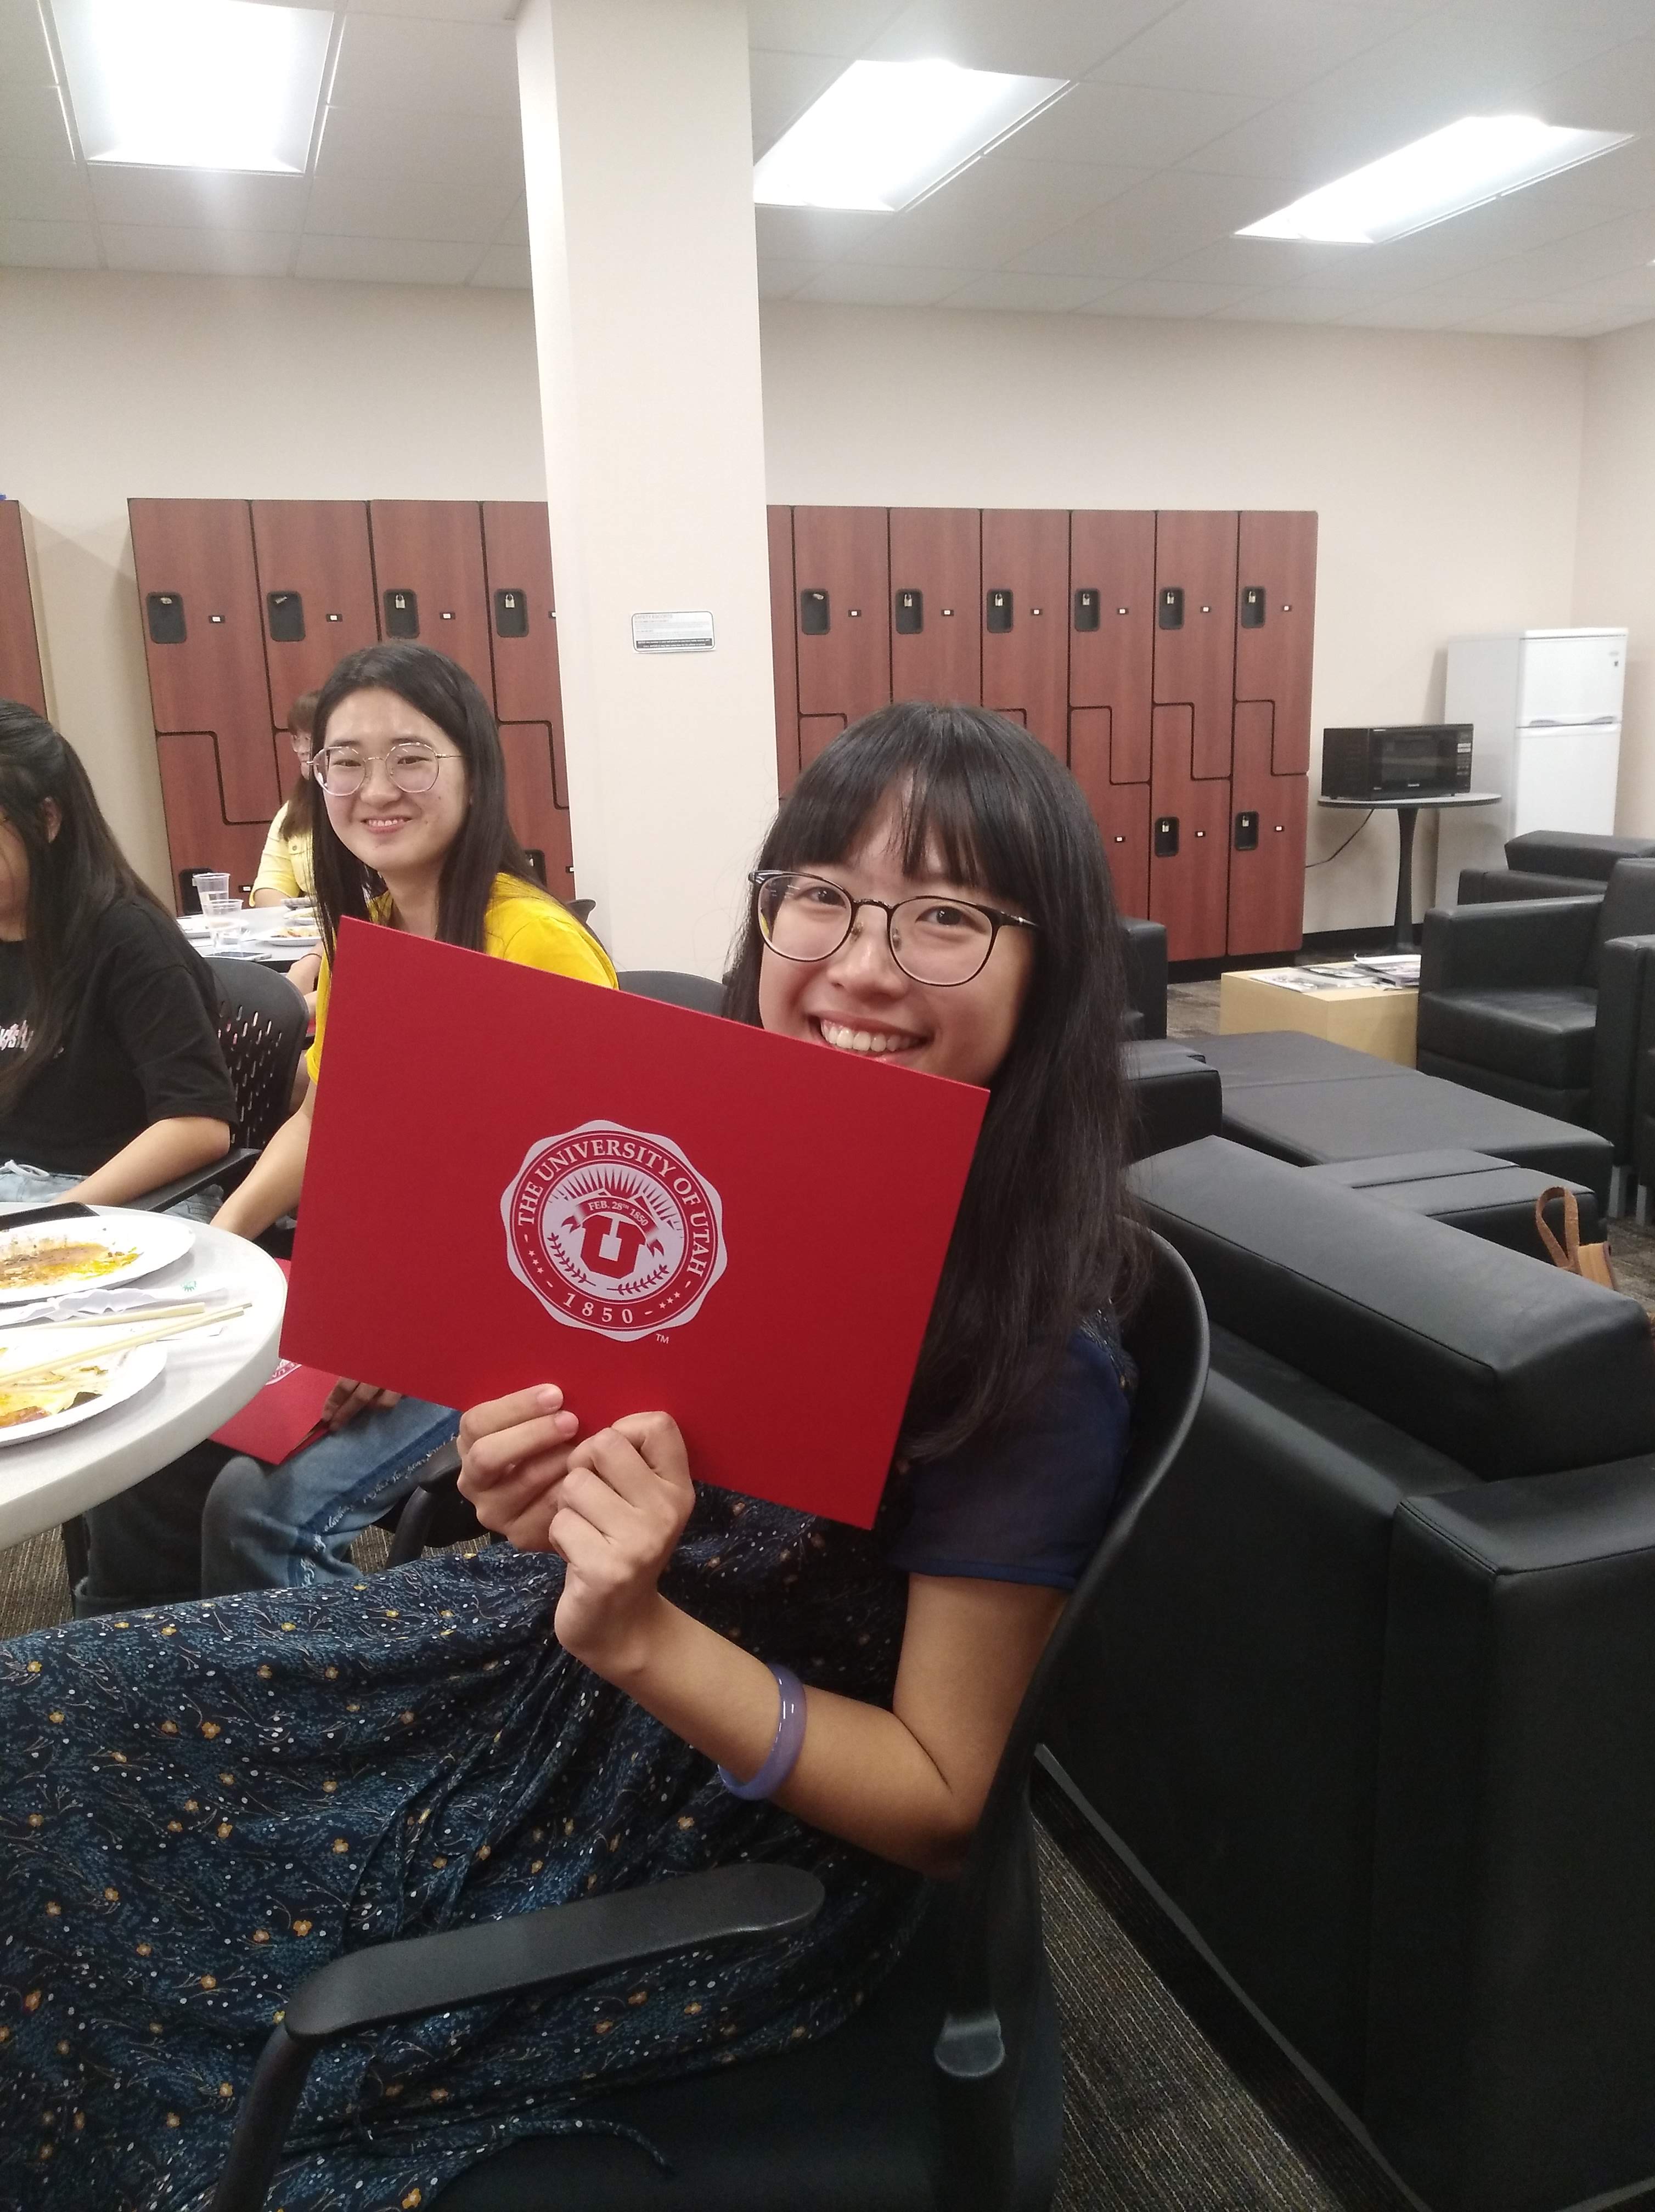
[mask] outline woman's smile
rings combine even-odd
[[[838,1021],[826,1016],[806,1015],[822,1042],[834,1048],[888,1060],[923,1049],[929,1038],[906,1031],[897,1031],[880,1024]]]

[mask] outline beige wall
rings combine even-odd
[[[136,865],[164,892],[168,869],[125,504],[130,496],[540,498],[545,490],[530,300],[526,293],[297,282],[0,270],[0,487],[29,514],[52,701],[61,726],[82,751],[109,817]]]
[[[785,503],[1315,508],[1320,516],[1312,744],[1324,726],[1434,717],[1442,708],[1442,644],[1450,635],[1571,620],[1586,349],[1571,341],[1244,325],[818,307],[782,302],[765,310],[765,391],[770,497]],[[1308,929],[1388,921],[1395,894],[1396,829],[1381,817],[1337,861],[1307,876]],[[1311,805],[1311,855],[1330,851],[1349,830],[1350,816],[1323,816]],[[1433,835],[1421,829],[1416,884],[1433,882]]]
[[[1655,835],[1655,325],[1647,325],[1593,340],[1587,349],[1587,407],[1581,476],[1580,525],[1573,620],[1579,623],[1626,624],[1630,631],[1616,825],[1623,834]]]

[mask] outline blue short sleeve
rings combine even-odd
[[[1071,1340],[1062,1369],[1026,1417],[983,1441],[972,1440],[953,1454],[893,1476],[878,1528],[890,1563],[906,1573],[1034,1583],[1071,1591],[1097,1547],[1115,1504],[1130,1425],[1129,1362],[1110,1334],[1084,1328]]]

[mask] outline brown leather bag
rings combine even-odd
[[[1536,1226],[1542,1243],[1555,1266],[1610,1290],[1617,1290],[1607,1242],[1582,1244],[1579,1236],[1579,1205],[1573,1192],[1562,1186],[1553,1186],[1542,1192],[1536,1201]],[[1545,1219],[1546,1208],[1554,1199],[1562,1200],[1565,1240],[1561,1246]]]

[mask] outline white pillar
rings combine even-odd
[[[526,0],[517,21],[520,84],[575,868],[579,892],[598,900],[596,922],[620,966],[720,973],[758,842],[776,801],[746,19],[744,0]],[[636,612],[709,610],[716,638],[710,653],[644,653],[632,641]]]

